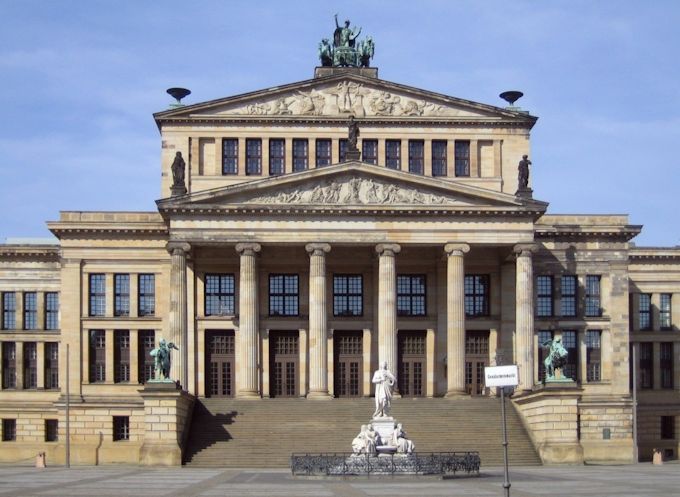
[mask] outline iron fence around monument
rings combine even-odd
[[[351,476],[374,475],[454,475],[459,472],[463,472],[468,475],[472,474],[479,475],[481,460],[478,452],[439,452],[435,453],[387,454],[376,455],[372,454],[337,453],[321,454],[291,454],[291,471],[294,476]]]

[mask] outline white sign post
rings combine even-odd
[[[505,386],[517,386],[519,382],[518,371],[517,365],[508,365],[506,366],[485,367],[485,387],[500,387],[501,393],[501,408],[502,420],[503,440],[502,444],[504,448],[504,476],[505,480],[503,485],[505,497],[510,497],[510,485],[508,467],[508,447],[506,423],[505,402]]]

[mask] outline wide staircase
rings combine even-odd
[[[242,400],[211,398],[198,401],[195,408],[185,458],[186,465],[211,467],[260,468],[289,467],[291,453],[331,453],[351,452],[351,442],[360,430],[361,425],[369,423],[374,407],[374,399],[336,399],[330,400],[284,399]],[[503,464],[501,415],[499,398],[476,398],[444,399],[393,399],[392,414],[396,421],[402,423],[408,436],[416,444],[416,452],[479,451],[483,467]],[[510,465],[539,465],[540,460],[512,404],[508,401],[506,405]]]

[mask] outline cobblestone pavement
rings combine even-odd
[[[345,479],[320,479],[294,478],[286,470],[274,470],[170,468],[144,468],[127,466],[103,467],[85,467],[36,469],[28,467],[0,466],[0,497],[64,496],[103,497],[157,496],[178,497],[208,496],[221,497],[280,497],[317,497],[404,496],[417,497],[454,496],[503,496],[501,468],[483,468],[480,477],[459,477],[448,479],[429,477],[380,477]],[[589,466],[510,468],[511,497],[610,497],[665,497],[680,496],[680,464],[674,463],[657,466],[643,463],[635,465],[613,466]]]

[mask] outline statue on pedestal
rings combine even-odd
[[[397,448],[397,453],[406,454],[411,454],[415,449],[415,445],[411,440],[407,438],[404,430],[401,423],[398,423],[395,429],[394,429],[392,442],[391,444]]]
[[[527,155],[523,155],[521,160],[518,165],[518,190],[528,190],[529,172],[529,166],[531,165],[531,161],[529,160]]]
[[[173,183],[171,187],[171,192],[172,196],[181,195],[185,194],[187,191],[185,181],[185,169],[186,165],[184,160],[183,160],[181,152],[178,151],[172,164],[171,169],[173,177]]]
[[[164,339],[161,339],[158,347],[153,349],[150,354],[154,359],[155,377],[155,381],[173,381],[168,377],[170,376],[171,354],[171,349],[179,350],[177,346],[172,342],[168,342]]]
[[[322,66],[327,67],[370,67],[370,60],[373,56],[375,51],[375,43],[371,37],[367,37],[365,41],[358,41],[358,37],[361,32],[361,28],[350,28],[350,20],[346,20],[342,26],[338,23],[338,15],[335,13],[335,22],[336,28],[333,33],[332,45],[330,40],[326,38],[321,41],[318,48],[318,54]]]
[[[566,362],[568,352],[563,346],[560,338],[545,341],[542,345],[544,347],[549,348],[549,353],[544,362],[546,378],[545,377],[546,382],[565,380],[570,380],[567,378],[559,378],[555,375],[557,370],[561,371]]]
[[[368,425],[362,425],[360,432],[352,441],[352,449],[354,454],[375,454],[376,450],[376,446],[375,441],[368,432]]]
[[[374,373],[372,381],[376,386],[375,395],[375,401],[376,409],[373,415],[374,418],[379,417],[384,417],[389,416],[391,406],[392,390],[396,380],[395,376],[388,370],[388,366],[386,361],[380,362],[380,368]]]

